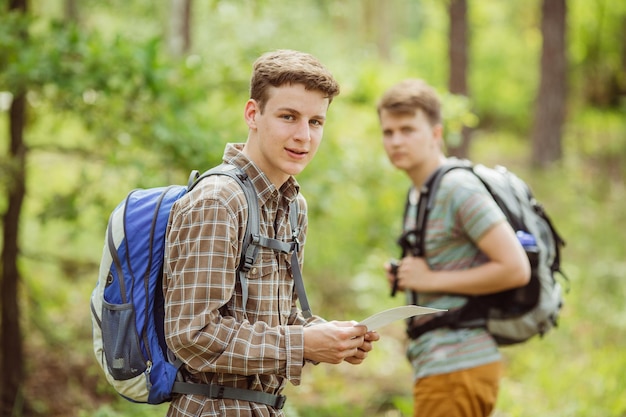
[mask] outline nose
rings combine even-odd
[[[297,125],[294,137],[297,140],[304,141],[308,141],[311,137],[310,126],[307,120],[301,120]]]
[[[400,132],[394,132],[389,132],[386,136],[386,141],[391,145],[396,145],[402,142],[403,138]]]

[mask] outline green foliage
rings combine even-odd
[[[624,154],[623,132],[624,124],[617,121],[622,115],[593,111],[576,117],[576,122],[570,122],[566,142],[567,155],[563,164],[544,171],[532,172],[519,165],[527,151],[522,149],[520,140],[486,137],[480,139],[480,145],[476,150],[479,158],[490,162],[494,159],[502,163],[501,149],[507,149],[509,163],[532,187],[536,195],[545,206],[567,243],[563,255],[563,268],[568,278],[562,282],[568,290],[560,326],[543,340],[538,339],[521,346],[504,349],[507,356],[507,374],[502,386],[498,408],[511,417],[535,415],[558,416],[596,415],[621,416],[626,410],[621,385],[626,364],[621,354],[625,327],[623,301],[626,295],[622,282],[626,266],[623,260],[622,249],[626,241],[626,234],[620,226],[626,219],[621,204],[625,196],[624,174],[612,174]],[[595,162],[598,154],[603,155],[607,147],[615,161],[611,164],[604,160],[599,164]]]
[[[477,127],[479,121],[477,115],[471,110],[471,101],[467,96],[450,94],[445,94],[441,96],[442,102],[444,122],[444,139],[447,146],[455,147],[461,145],[462,135],[462,129],[465,127],[473,129]]]
[[[194,3],[194,48],[182,58],[167,54],[164,39],[167,2],[87,0],[82,3],[80,27],[57,21],[62,12],[60,2],[38,2],[31,17],[0,13],[0,98],[28,88],[29,120],[27,139],[30,151],[28,189],[21,232],[24,320],[28,340],[29,398],[36,398],[40,414],[53,415],[54,397],[36,384],[47,376],[71,394],[66,400],[80,416],[163,415],[167,406],[134,405],[114,395],[92,358],[88,298],[96,279],[107,215],[131,188],[185,182],[190,168],[204,169],[219,162],[225,142],[245,140],[246,130],[242,117],[252,60],[260,53],[274,48],[295,48],[312,52],[330,67],[342,85],[342,93],[331,105],[325,136],[316,159],[298,179],[309,204],[310,226],[306,247],[305,276],[315,312],[331,319],[360,319],[380,309],[402,304],[403,300],[390,298],[381,265],[399,252],[395,244],[408,180],[388,164],[381,144],[375,102],[384,90],[404,77],[422,77],[434,84],[444,97],[448,135],[464,124],[477,123],[471,155],[477,162],[505,164],[528,180],[568,242],[563,259],[570,286],[561,326],[544,339],[505,350],[508,364],[498,407],[499,415],[512,417],[597,415],[619,417],[626,412],[623,396],[626,368],[623,356],[625,312],[623,248],[626,244],[624,201],[626,169],[626,126],[620,104],[593,111],[586,106],[585,81],[600,67],[603,81],[611,74],[622,76],[615,65],[621,43],[617,23],[626,13],[620,2],[571,0],[571,11],[572,105],[564,137],[565,160],[549,170],[533,172],[526,165],[528,146],[524,133],[530,127],[541,39],[538,30],[539,2],[470,2],[471,52],[469,77],[472,102],[446,95],[446,12],[440,1],[393,0],[390,56],[383,61],[370,29],[373,2],[303,0],[298,7],[284,7],[284,1],[241,2],[225,0]],[[301,387],[288,386],[288,416],[382,415],[407,417],[411,412],[411,370],[404,358],[404,334],[401,322],[381,330],[382,339],[363,366],[307,366]],[[0,146],[7,146],[6,106],[0,105]],[[10,161],[0,158],[0,185],[8,186]]]
[[[537,89],[539,80],[537,71],[529,71],[528,68],[538,68],[541,48],[541,35],[537,24],[539,1],[521,3],[508,3],[490,2],[489,7],[470,7],[470,25],[472,29],[471,39],[472,51],[470,62],[481,62],[482,71],[471,71],[469,77],[472,97],[483,126],[488,127],[496,123],[499,129],[504,128],[513,132],[523,133],[530,129],[532,105]],[[507,30],[512,24],[516,30]]]
[[[626,91],[626,71],[623,64],[624,54],[622,44],[625,36],[624,19],[626,12],[626,5],[622,2],[616,2],[601,0],[591,2],[578,0],[568,3],[570,12],[571,20],[578,24],[569,31],[569,48],[572,65],[580,69],[574,73],[571,85],[586,102],[601,108],[619,108],[623,110],[626,105],[624,98]]]
[[[124,405],[117,406],[114,408],[110,406],[106,405],[95,411],[80,411],[77,417],[122,417],[130,415],[134,417],[147,417],[162,416],[166,414],[168,406],[167,404],[163,405],[153,406],[132,404],[130,403],[121,403]]]

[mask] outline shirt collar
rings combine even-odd
[[[254,185],[261,203],[263,204],[268,200],[272,198],[276,198],[281,195],[286,199],[288,204],[297,197],[299,191],[299,185],[296,179],[292,175],[281,187],[279,191],[264,173],[258,168],[255,163],[242,153],[244,143],[228,143],[225,149],[223,157],[223,161],[240,168],[248,175]]]

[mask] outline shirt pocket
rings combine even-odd
[[[246,273],[245,279],[242,283],[242,296],[245,291],[243,286],[247,286],[247,302],[245,307],[248,317],[251,321],[255,321],[254,317],[267,319],[266,314],[277,309],[275,302],[277,290],[279,270],[279,264],[274,254],[270,251],[260,251],[256,261],[252,268]]]
[[[247,273],[245,277],[249,280],[258,281],[274,280],[271,278],[278,273],[279,265],[275,255],[272,251],[260,250],[254,264]]]

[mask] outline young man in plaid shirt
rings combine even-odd
[[[242,400],[219,394],[214,398],[204,395],[176,395],[169,409],[168,416],[283,416],[280,394],[287,380],[298,386],[305,362],[361,364],[379,336],[352,322],[327,322],[318,317],[305,318],[297,308],[290,257],[262,247],[246,278],[248,296],[245,306],[237,271],[248,214],[245,197],[241,188],[231,177],[217,175],[205,179],[173,206],[167,233],[164,273],[165,313],[165,333],[168,347],[182,361],[187,382],[223,386],[222,392],[233,392],[232,388],[268,394],[271,401]],[[251,179],[256,189],[260,211],[260,234],[270,238],[286,241],[293,235],[288,215],[290,202],[296,200],[299,207],[300,250],[298,258],[301,267],[307,228],[306,202],[294,177],[302,171],[313,158],[321,141],[328,107],[340,88],[330,72],[311,55],[295,51],[281,50],[265,54],[255,61],[249,96],[243,114],[249,129],[246,144],[228,144],[223,157],[225,162],[240,167]]]

